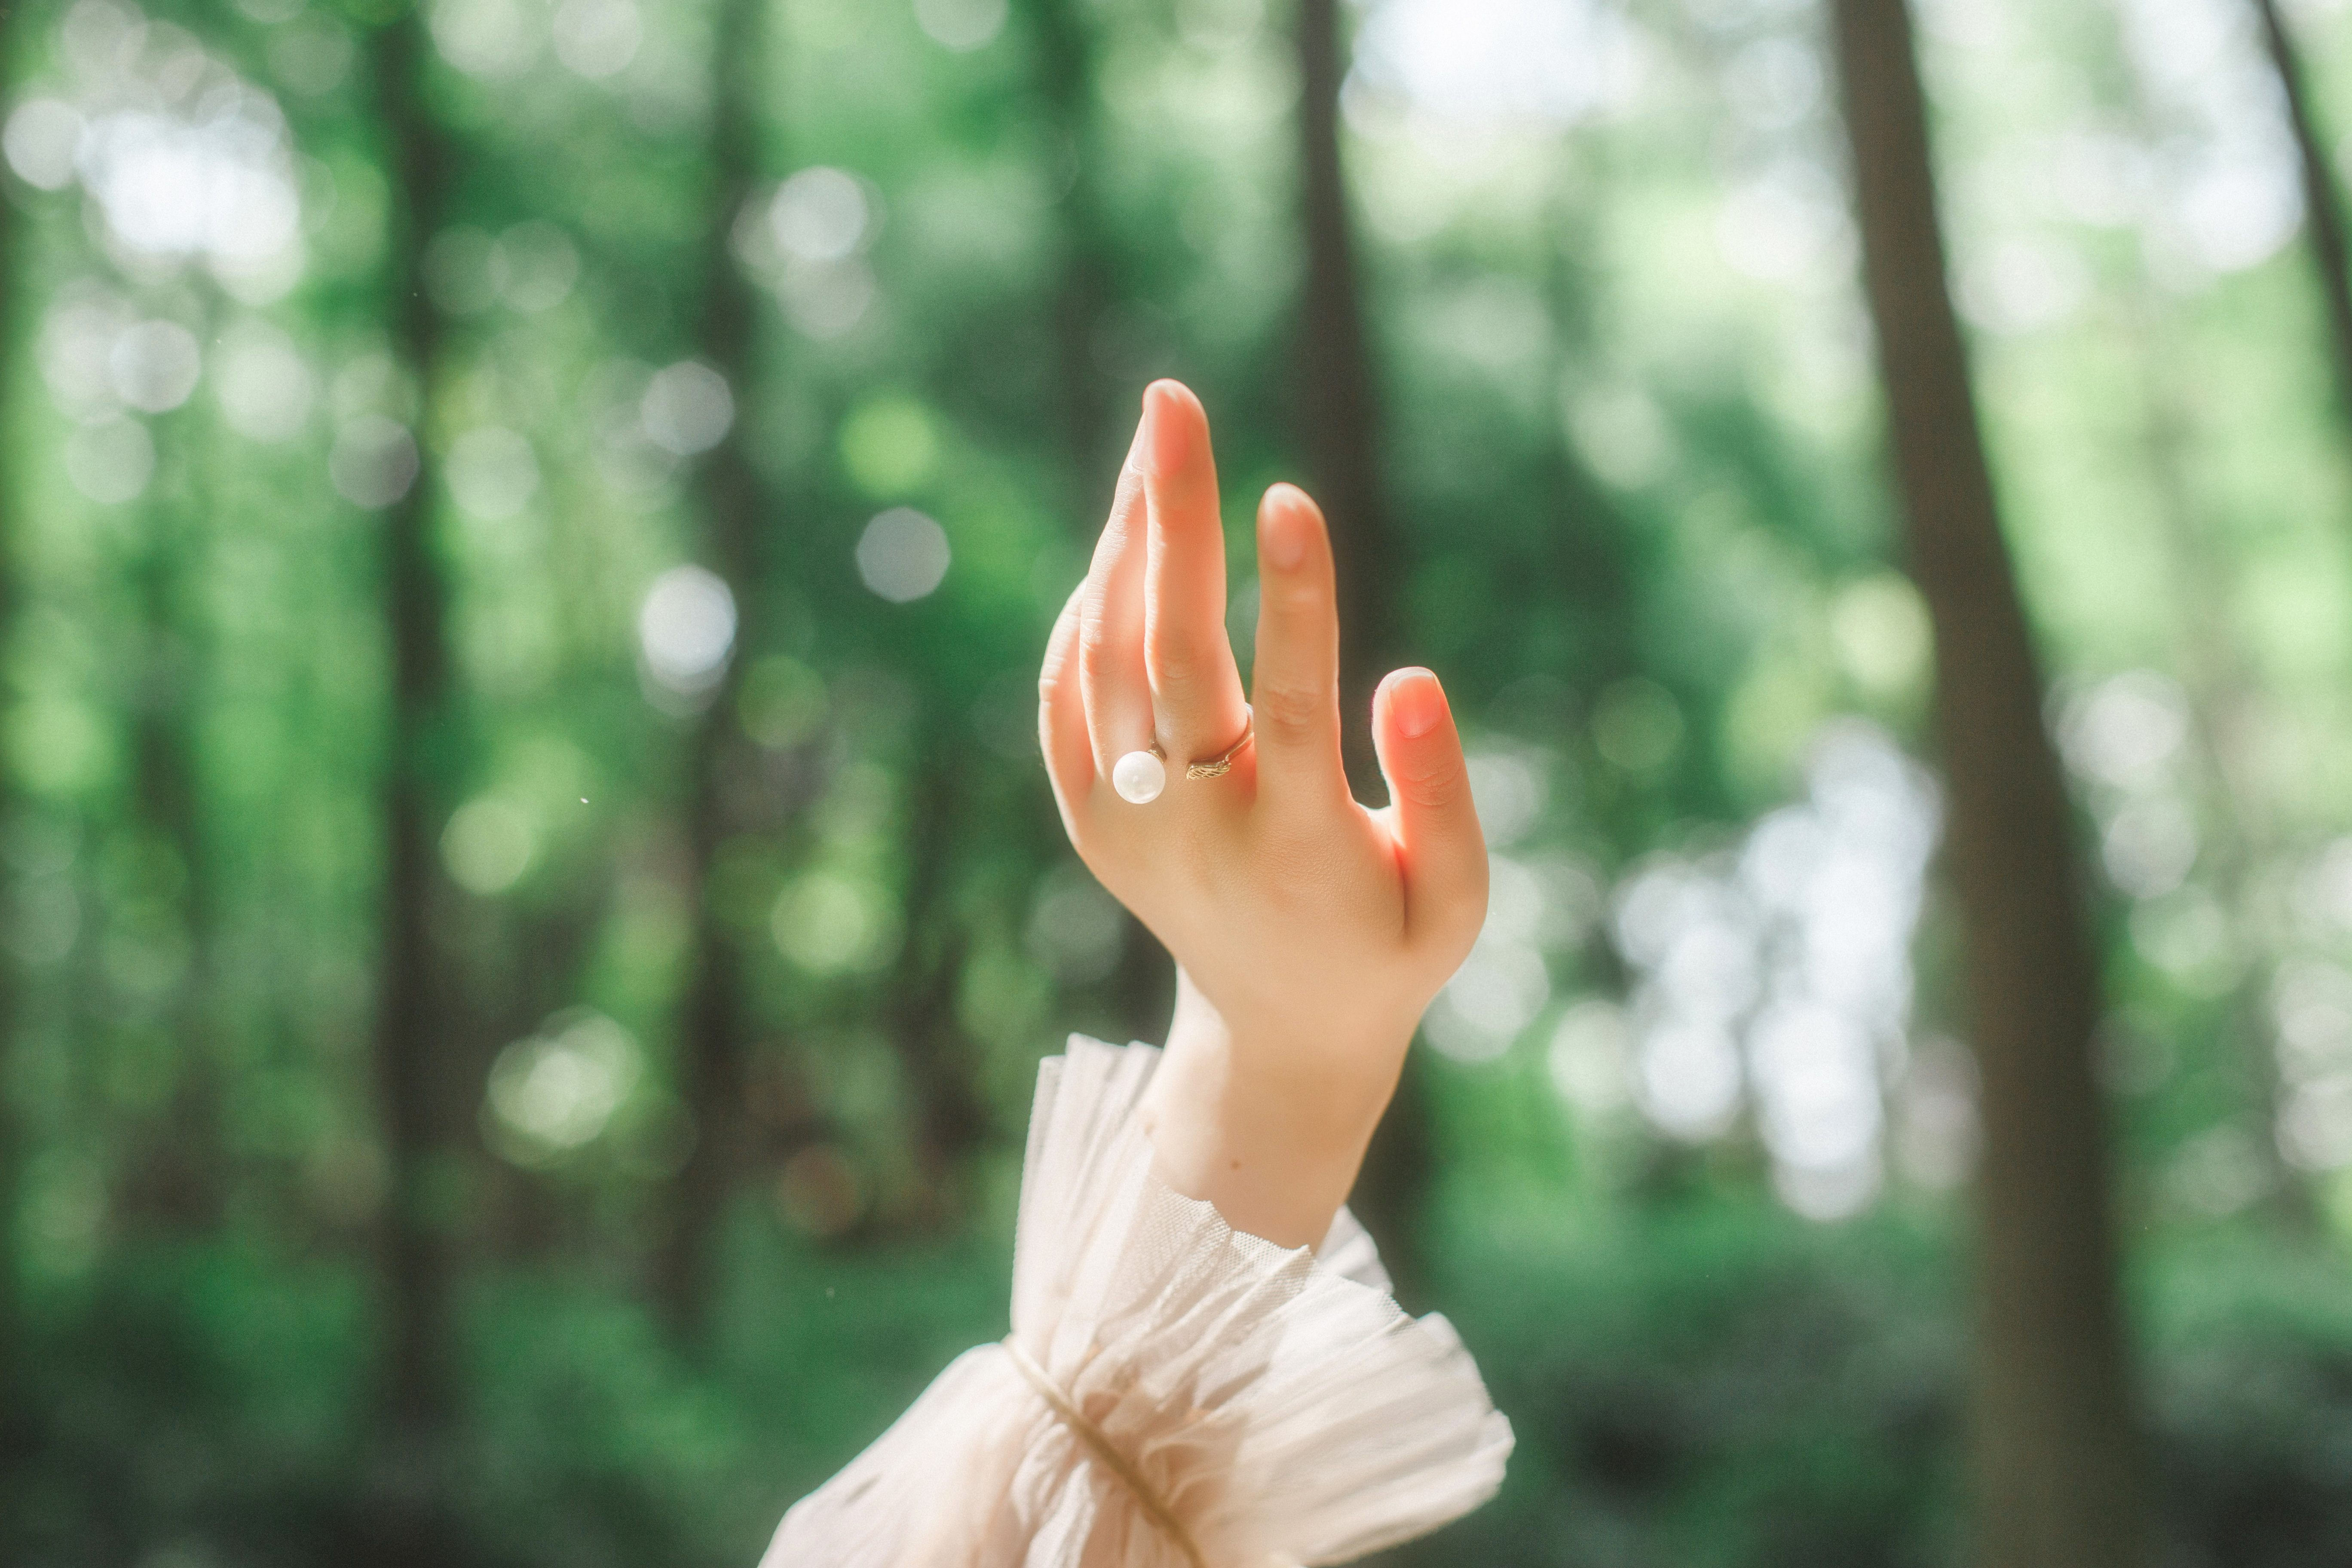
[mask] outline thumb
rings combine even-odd
[[[1484,920],[1487,893],[1487,858],[1461,745],[1445,695],[1436,677],[1426,668],[1411,668],[1391,673],[1375,693],[1373,731],[1380,761],[1391,791],[1395,833],[1403,851],[1408,937],[1418,938],[1424,931],[1456,935],[1466,947]]]

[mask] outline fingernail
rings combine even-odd
[[[1403,736],[1409,740],[1419,740],[1435,730],[1446,716],[1446,705],[1443,689],[1432,671],[1416,668],[1399,671],[1391,678],[1389,701]]]
[[[1285,493],[1289,487],[1279,485],[1270,488],[1262,505],[1262,549],[1266,562],[1274,568],[1286,571],[1297,568],[1306,556],[1307,542],[1302,521]]]

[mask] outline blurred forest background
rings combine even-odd
[[[2052,1296],[2101,1384],[2042,1434],[2144,1477],[2113,1562],[2320,1565],[2352,1556],[2352,335],[2334,191],[2352,112],[2352,19],[2338,0],[1931,0],[1915,10],[1956,304],[2038,668],[2011,660],[2006,744],[2068,789],[2011,860],[2045,876],[2078,1035],[2045,1042],[2084,1092],[2018,1102],[1979,1043],[1990,874],[1953,716],[1971,642],[1903,528],[1867,299],[1935,326],[1947,291],[1855,223],[1844,100],[1909,66],[1865,47],[1880,0],[22,0],[5,17],[0,332],[0,1556],[12,1564],[737,1564],[960,1350],[1004,1331],[1011,1217],[1034,1062],[1069,1031],[1157,1038],[1171,987],[1166,962],[1067,852],[1034,747],[1034,674],[1046,628],[1083,566],[1147,380],[1185,377],[1217,424],[1246,654],[1250,505],[1266,481],[1302,479],[1331,507],[1346,563],[1351,680],[1410,659],[1441,670],[1464,717],[1496,874],[1486,935],[1434,1010],[1360,1198],[1413,1305],[1454,1317],[1521,1438],[1503,1497],[1399,1562],[1711,1566],[2060,1561],[2000,1548],[2003,1356],[1969,1353],[2004,1234],[2112,1234]],[[2035,1107],[2073,1176],[1970,1186],[1979,1145]]]

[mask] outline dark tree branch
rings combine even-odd
[[[1301,444],[1309,489],[1326,513],[1334,541],[1342,634],[1342,714],[1351,775],[1366,784],[1374,777],[1369,731],[1370,695],[1397,651],[1396,594],[1400,563],[1385,504],[1380,454],[1380,405],[1366,326],[1340,143],[1339,94],[1346,69],[1336,0],[1300,0],[1295,42],[1302,89],[1299,111],[1302,222],[1307,268],[1301,312],[1298,395]]]
[[[203,503],[201,437],[191,426],[194,413],[184,408],[156,421],[163,458],[144,513],[150,535],[132,570],[144,622],[132,695],[134,794],[140,823],[178,854],[184,876],[177,910],[187,932],[191,960],[173,1006],[173,1026],[178,1037],[176,1080],[166,1108],[141,1135],[123,1189],[127,1213],[194,1233],[217,1224],[221,1208],[219,1061],[207,1007],[215,891],[205,842],[195,717],[205,635],[197,577],[204,552],[195,531],[211,510]]]
[[[1869,304],[1874,320],[1910,569],[1930,608],[1937,658],[1936,716],[1950,795],[1948,863],[1960,905],[1985,1136],[1979,1170],[1975,1399],[1978,1560],[1992,1568],[2123,1568],[2140,1560],[2145,1530],[2137,1446],[2121,1328],[2102,1105],[2091,1060],[2100,983],[2079,892],[2068,798],[2042,718],[2042,678],[2000,522],[1960,332],[1950,303],[1923,94],[1905,0],[1835,0],[1833,10]]]
[[[428,1436],[446,1427],[455,1415],[451,1260],[437,1185],[455,1153],[443,1039],[458,1020],[453,974],[435,948],[430,916],[446,895],[434,847],[435,826],[446,817],[451,769],[450,673],[445,641],[447,592],[432,535],[436,489],[427,444],[419,435],[420,472],[383,519],[382,561],[391,678],[383,807],[384,830],[382,931],[374,1048],[380,1112],[392,1173],[392,1196],[383,1228],[384,1354],[382,1393],[395,1431]],[[429,416],[441,345],[440,323],[423,283],[424,250],[444,219],[456,158],[427,105],[424,79],[430,46],[418,13],[404,9],[368,50],[381,114],[391,136],[397,216],[387,283],[390,321],[398,355],[418,383],[418,408]]]
[[[1058,143],[1052,154],[1068,161],[1068,183],[1058,205],[1056,279],[1051,308],[1055,377],[1075,494],[1091,497],[1107,489],[1097,468],[1118,456],[1105,447],[1114,418],[1111,388],[1097,364],[1094,348],[1096,332],[1113,297],[1114,258],[1101,212],[1093,109],[1093,41],[1088,23],[1075,0],[1025,0],[1037,93]],[[1081,527],[1091,531],[1094,521],[1081,511]]]
[[[2313,110],[2300,56],[2275,0],[2254,0],[2267,46],[2281,83],[2298,153],[2312,257],[2326,308],[2340,415],[2347,422],[2346,435],[2352,436],[2352,276],[2347,276],[2352,252],[2348,252],[2342,201]]]
[[[1060,142],[1059,154],[1070,160],[1069,184],[1058,206],[1058,263],[1051,310],[1055,375],[1070,480],[1080,539],[1090,542],[1109,500],[1109,473],[1120,456],[1111,435],[1121,424],[1114,388],[1097,363],[1096,336],[1117,294],[1114,245],[1101,211],[1093,85],[1095,47],[1091,28],[1077,0],[1025,0],[1024,8],[1032,36],[1037,90]],[[1150,929],[1122,910],[1120,958],[1109,987],[1118,1026],[1130,1038],[1157,1038],[1173,1009],[1173,959]]]
[[[688,977],[677,1023],[682,1092],[696,1128],[696,1142],[677,1183],[675,1209],[657,1268],[656,1291],[676,1334],[692,1343],[706,1337],[712,1287],[711,1245],[748,1156],[747,1022],[741,958],[711,896],[710,872],[725,842],[737,828],[730,806],[743,792],[731,783],[750,766],[736,702],[750,648],[759,646],[763,530],[773,510],[748,452],[747,413],[758,370],[754,350],[759,299],[733,253],[733,228],[755,192],[762,163],[760,117],[768,73],[761,0],[727,0],[719,12],[713,66],[717,91],[711,136],[713,174],[704,220],[700,353],[724,375],[737,400],[737,418],[703,462],[698,479],[710,565],[728,583],[739,612],[735,652],[719,690],[697,721],[690,748],[692,801],[688,823],[694,923]]]
[[[14,952],[0,951],[0,1474],[10,1470],[32,1440],[32,1428],[23,1380],[24,1342],[17,1285],[17,1218],[24,1132],[8,1091],[21,997],[21,978]],[[0,475],[0,678],[14,669],[13,647],[21,597],[13,547],[17,540],[13,465]],[[6,192],[0,190],[0,353],[15,350],[21,279],[16,209]],[[0,83],[14,83],[21,29],[8,7],[0,6]],[[0,826],[8,824],[18,806],[13,777],[0,769]],[[14,409],[5,396],[15,381],[0,379],[0,436],[14,436]],[[13,706],[15,691],[0,684],[0,700]]]
[[[1346,69],[1337,0],[1300,0],[1295,40],[1302,89],[1299,113],[1302,228],[1307,256],[1298,372],[1300,433],[1309,489],[1324,510],[1333,539],[1341,628],[1341,705],[1350,775],[1364,788],[1377,783],[1369,724],[1370,696],[1397,652],[1399,554],[1388,517],[1381,463],[1379,402],[1368,338],[1340,143],[1339,94]],[[1394,1097],[1368,1151],[1352,1202],[1377,1236],[1401,1297],[1412,1301],[1423,1288],[1424,1272],[1414,1233],[1434,1155],[1426,1095],[1417,1061],[1407,1061]]]

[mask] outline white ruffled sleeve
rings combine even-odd
[[[1010,1342],[968,1351],[866,1453],[787,1513],[761,1568],[1241,1568],[1340,1563],[1428,1531],[1476,1507],[1497,1489],[1513,1439],[1460,1341],[1442,1317],[1410,1318],[1392,1302],[1370,1238],[1344,1209],[1320,1247],[1290,1249],[1232,1230],[1210,1204],[1184,1197],[1159,1182],[1135,1111],[1160,1055],[1151,1047],[1114,1047],[1073,1036],[1066,1056],[1042,1063],[1023,1180]]]

